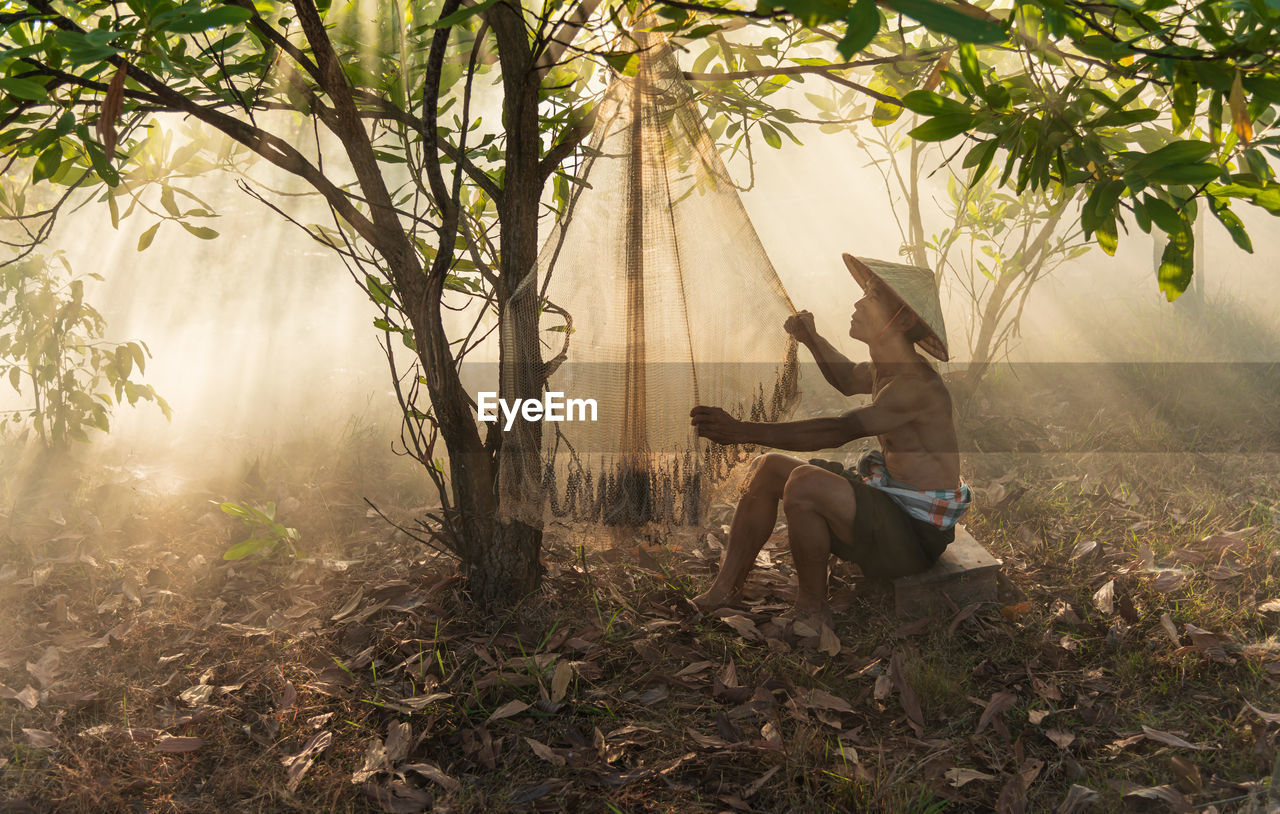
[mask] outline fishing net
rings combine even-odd
[[[553,516],[614,525],[701,523],[713,491],[754,449],[721,446],[697,438],[690,425],[690,409],[697,404],[720,406],[739,418],[773,422],[787,414],[796,394],[796,342],[781,328],[793,307],[750,222],[671,49],[659,35],[637,33],[640,51],[635,75],[617,75],[599,106],[577,193],[542,249],[539,263],[546,299],[554,305],[543,311],[541,328],[554,352],[563,340],[566,357],[548,381],[547,390],[597,402],[596,420],[543,423],[543,487]]]

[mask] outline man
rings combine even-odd
[[[857,473],[818,458],[806,462],[777,452],[760,456],[733,518],[720,571],[710,589],[692,600],[704,612],[735,602],[759,551],[774,528],[780,499],[788,522],[789,542],[798,581],[794,615],[816,629],[832,623],[827,598],[828,561],[831,554],[856,562],[868,577],[891,578],[927,569],[954,538],[954,524],[970,503],[970,491],[959,477],[959,461],[950,396],[940,376],[914,348],[915,343],[944,362],[948,357],[944,328],[932,272],[927,269],[844,255],[844,262],[865,293],[854,306],[848,335],[867,344],[871,361],[855,365],[818,334],[808,311],[789,318],[783,327],[809,348],[828,382],[845,395],[872,394],[872,403],[839,416],[771,424],[738,421],[718,407],[695,406],[691,414],[697,434],[719,444],[737,443],[800,451],[839,447],[857,438],[877,435],[882,452],[871,452],[859,462]]]

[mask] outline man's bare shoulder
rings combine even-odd
[[[946,409],[951,410],[951,395],[942,377],[932,366],[922,362],[919,366],[897,372],[877,394],[874,400],[909,405],[917,410]]]

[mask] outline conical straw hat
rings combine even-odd
[[[941,307],[933,272],[926,268],[867,258],[855,257],[845,252],[843,259],[856,281],[865,289],[873,277],[890,290],[923,322],[930,332],[916,343],[924,350],[941,361],[948,361],[949,357],[947,342]]]

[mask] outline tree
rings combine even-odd
[[[933,269],[940,286],[945,280],[967,300],[969,316],[965,329],[968,350],[967,367],[952,385],[957,403],[963,411],[991,363],[1008,350],[1012,339],[1018,335],[1026,301],[1034,284],[1063,263],[1089,250],[1078,227],[1065,216],[1080,202],[1077,191],[1057,186],[1016,195],[996,188],[991,175],[966,183],[956,167],[947,166],[942,149],[909,138],[905,133],[919,124],[912,116],[907,121],[881,126],[865,137],[854,134],[883,180],[888,201],[902,236],[901,252],[914,264]],[[929,188],[921,186],[922,179],[936,171],[945,173],[947,198],[941,210],[947,224],[931,236],[926,229],[924,210]]]
[[[537,331],[542,302],[536,268],[540,219],[556,212],[568,195],[606,66],[625,72],[635,52],[623,23],[643,12],[639,6],[551,1],[528,7],[511,0],[328,4],[322,1],[37,0],[0,9],[0,146],[12,162],[31,161],[33,178],[74,190],[105,182],[109,205],[145,140],[130,135],[162,113],[193,118],[300,180],[330,208],[334,226],[297,223],[344,260],[368,295],[385,310],[378,327],[413,348],[418,369],[402,373],[387,351],[407,415],[406,444],[442,492],[437,537],[461,558],[472,596],[484,603],[513,600],[538,585],[541,537],[540,430],[535,422],[481,432],[458,372],[486,313],[497,315],[501,398],[538,398],[547,372]],[[1113,248],[1122,205],[1147,229],[1153,222],[1175,236],[1160,280],[1170,293],[1186,287],[1179,259],[1190,251],[1186,214],[1203,197],[1242,242],[1248,240],[1227,205],[1237,197],[1270,207],[1278,192],[1246,130],[1271,124],[1270,56],[1256,66],[1240,48],[1273,21],[1258,11],[1193,12],[1224,45],[1196,50],[1176,26],[1175,11],[1100,4],[992,11],[932,0],[863,0],[793,0],[752,10],[661,0],[662,29],[689,42],[716,43],[727,70],[704,77],[715,126],[732,142],[752,130],[777,147],[790,116],[758,101],[764,93],[813,74],[930,118],[911,132],[918,140],[971,139],[965,159],[981,176],[1003,149],[1009,156],[1001,179],[1023,191],[1054,183],[1090,190],[1083,226]],[[1176,96],[1177,133],[1196,119],[1211,136],[1216,131],[1190,97],[1200,87],[1233,113],[1231,132],[1160,147],[1162,132],[1132,127],[1151,120],[1151,98]],[[768,65],[721,35],[746,20],[777,28]],[[475,328],[451,337],[441,316],[447,295],[474,301]],[[850,78],[871,66],[882,83],[890,64],[904,80],[886,90]],[[1173,43],[1124,42],[1150,18],[1157,39],[1173,30]],[[286,219],[293,216],[280,199],[248,186]],[[485,103],[501,111],[498,126],[476,114]],[[55,205],[31,233],[45,236],[59,207]],[[168,212],[190,229],[199,210]],[[730,83],[755,81],[756,97],[743,96]],[[434,450],[440,440],[448,452],[448,479]],[[816,50],[835,42],[845,62]],[[414,400],[425,387],[429,409]],[[1257,22],[1243,33],[1229,26]]]
[[[1187,288],[1194,269],[1194,220],[1203,202],[1243,250],[1252,251],[1248,234],[1230,205],[1241,200],[1280,215],[1280,187],[1267,157],[1280,157],[1280,135],[1273,133],[1280,101],[1280,8],[1268,3],[1203,2],[1192,5],[1157,0],[1084,3],[1056,0],[978,6],[963,0],[778,0],[749,11],[667,0],[687,10],[771,19],[791,15],[809,25],[835,24],[839,51],[846,59],[873,46],[889,48],[899,54],[936,55],[929,68],[892,58],[877,66],[874,81],[858,89],[880,101],[873,119],[889,122],[903,107],[928,118],[909,132],[917,141],[965,140],[954,149],[975,182],[1005,158],[997,183],[1021,193],[1063,185],[1085,195],[1079,225],[1106,252],[1113,253],[1127,218],[1146,233],[1156,227],[1169,238],[1156,273],[1159,287],[1171,301]]]
[[[0,412],[0,430],[30,423],[43,450],[64,453],[73,441],[88,441],[87,429],[108,431],[110,408],[126,401],[132,405],[140,400],[155,402],[167,418],[171,413],[168,405],[151,386],[133,380],[144,371],[149,349],[141,342],[111,343],[103,340],[105,322],[97,310],[84,300],[84,276],[102,279],[96,274],[77,276],[61,253],[48,258],[37,254],[0,270],[0,373],[20,395],[29,395],[31,407]]]

